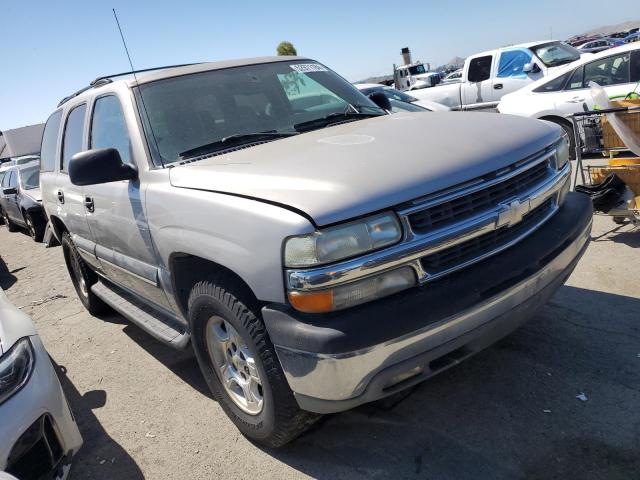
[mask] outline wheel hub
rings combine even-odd
[[[236,405],[245,412],[251,415],[258,415],[262,410],[264,401],[262,384],[253,353],[244,340],[232,325],[219,316],[214,316],[209,319],[206,328],[206,338],[208,351],[212,362],[218,373],[225,391]]]

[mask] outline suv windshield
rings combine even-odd
[[[145,129],[157,164],[165,164],[247,144],[269,141],[336,123],[385,114],[386,113],[340,76],[319,63],[295,61],[269,63],[214,70],[155,81],[138,87],[137,96],[142,95],[146,112]]]
[[[575,48],[567,44],[559,42],[553,42],[529,48],[548,68],[573,62],[580,58],[580,52]]]
[[[39,188],[39,167],[37,166],[26,168],[20,171],[20,176],[22,188],[29,190],[32,189]]]

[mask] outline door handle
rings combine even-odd
[[[499,90],[503,88],[503,84],[499,83],[498,84],[494,84],[493,87],[494,89]]]
[[[64,204],[65,199],[64,198],[64,194],[62,190],[58,190],[57,194],[57,198],[59,202],[59,203]]]
[[[584,101],[585,99],[584,97],[580,97],[576,96],[577,97],[574,97],[569,100],[568,99],[568,103],[579,103]]]
[[[84,202],[85,208],[90,212],[94,212],[95,208],[93,199],[94,198],[86,196]]]

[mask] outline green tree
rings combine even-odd
[[[296,56],[297,52],[294,46],[291,42],[286,41],[282,41],[277,47],[277,55],[280,56]]]

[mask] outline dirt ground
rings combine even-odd
[[[116,314],[96,319],[83,310],[70,283],[60,248],[46,249],[23,234],[0,229],[0,283],[14,303],[32,316],[51,356],[63,373],[63,386],[77,416],[85,444],[74,460],[71,479],[149,479],[258,478],[291,479],[313,477],[322,479],[365,478],[501,479],[522,478],[628,479],[640,477],[640,230],[614,224],[608,217],[595,217],[593,243],[567,284],[529,324],[481,354],[410,391],[405,395],[324,418],[312,431],[278,452],[261,450],[242,437],[211,398],[191,352],[177,352],[162,345]],[[584,393],[586,401],[575,398]]]

